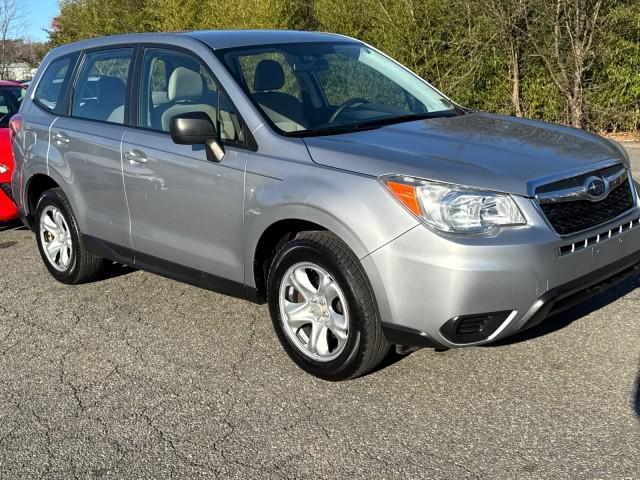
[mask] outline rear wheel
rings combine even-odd
[[[269,305],[274,328],[285,350],[298,366],[315,376],[328,380],[342,380],[363,375],[376,367],[388,352],[389,346],[382,331],[373,294],[365,274],[357,258],[341,240],[329,232],[304,232],[283,246],[276,255],[271,267],[268,278]]]
[[[54,278],[63,283],[70,284],[79,284],[93,280],[99,276],[104,266],[104,260],[88,251],[85,246],[74,215],[66,197],[60,188],[54,188],[44,192],[37,203],[36,214],[36,228],[38,248],[46,267]]]

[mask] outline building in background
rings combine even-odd
[[[5,80],[11,80],[20,81],[31,80],[35,74],[37,70],[37,66],[32,66],[25,62],[17,62],[13,63],[10,63],[5,66],[5,73],[2,79]]]
[[[5,80],[23,81],[32,79],[40,62],[47,50],[47,45],[43,43],[30,41],[21,39],[13,39],[3,42],[0,41],[0,79]]]

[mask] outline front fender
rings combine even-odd
[[[419,222],[400,207],[380,185],[375,178],[310,164],[289,164],[287,173],[278,178],[247,173],[245,196],[245,277],[247,285],[254,287],[253,262],[256,256],[256,248],[262,235],[271,225],[284,220],[302,220],[316,224],[330,231],[342,239],[360,260],[364,257],[415,226]]]

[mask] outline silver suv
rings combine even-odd
[[[288,354],[304,370],[324,379],[341,380],[373,370],[392,346],[447,348],[488,343],[529,327],[637,270],[640,259],[640,210],[627,156],[619,145],[582,130],[464,109],[386,55],[360,41],[332,34],[285,31],[206,31],[188,33],[129,35],[95,39],[53,49],[44,59],[12,128],[16,164],[12,188],[23,219],[35,232],[44,263],[55,279],[72,285],[96,279],[106,261],[114,261],[230,295],[268,303],[275,331]]]

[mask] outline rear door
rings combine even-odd
[[[243,215],[244,175],[247,156],[241,121],[209,72],[197,58],[188,53],[171,49],[147,48],[142,57],[138,94],[137,128],[126,131],[123,144],[125,186],[131,215],[133,243],[137,264],[161,272],[165,270],[187,281],[230,293],[240,293],[229,289],[241,288],[244,281],[243,266]],[[225,141],[226,155],[220,164],[208,161],[203,146],[176,145],[168,134],[170,118],[175,114],[189,111],[205,111],[217,123]]]
[[[48,161],[52,167],[56,166],[61,173],[68,175],[67,181],[72,184],[73,202],[81,231],[86,235],[120,246],[131,248],[130,227],[122,174],[121,145],[125,130],[127,88],[133,71],[134,47],[118,47],[88,51],[83,56],[74,87],[68,116],[60,116],[51,127],[51,150]]]
[[[21,178],[23,166],[28,166],[34,170],[46,171],[47,158],[49,149],[49,139],[50,127],[60,113],[64,111],[66,94],[70,83],[78,55],[74,53],[54,59],[46,68],[39,79],[34,92],[32,102],[27,101],[22,105],[21,112],[23,119],[23,127],[13,142],[13,151],[16,164],[17,178]],[[14,196],[20,195],[25,186],[20,189],[14,183],[13,188]],[[25,204],[24,199],[19,199],[21,204],[27,208],[33,207]]]

